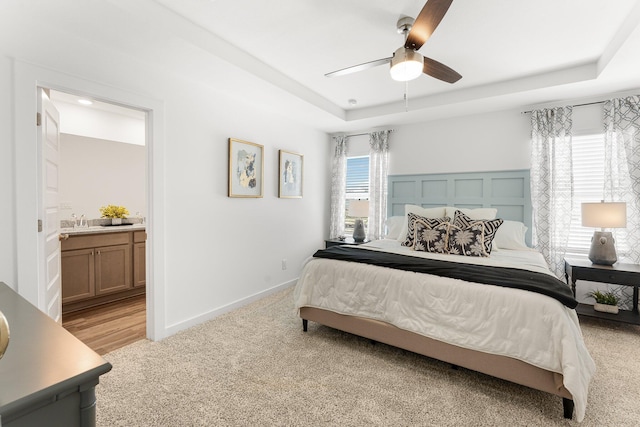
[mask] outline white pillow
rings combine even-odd
[[[403,224],[398,236],[397,240],[402,242],[405,241],[408,230],[408,223],[407,214],[412,213],[427,218],[441,218],[445,216],[445,207],[429,208],[424,208],[420,206],[416,205],[411,205],[407,204],[405,207],[405,214],[403,220]]]
[[[527,228],[522,222],[516,221],[505,220],[502,225],[498,229],[493,241],[494,249],[512,249],[516,250],[531,249],[526,245],[525,236]]]
[[[404,222],[406,222],[406,218],[399,216],[393,216],[386,219],[385,223],[386,229],[386,233],[385,237],[389,239],[398,239],[401,230]]]
[[[462,212],[466,215],[473,220],[489,220],[496,219],[497,212],[497,208],[479,208],[473,209],[453,207],[445,207],[445,215],[453,219],[455,215],[455,211],[458,210]]]

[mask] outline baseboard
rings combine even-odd
[[[286,289],[295,285],[298,279],[296,278],[292,280],[273,287],[241,299],[221,307],[181,322],[168,326],[162,335],[163,339],[168,337],[180,331],[184,330],[202,323],[239,308],[275,293]]]

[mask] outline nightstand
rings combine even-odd
[[[353,238],[345,238],[344,240],[336,239],[326,239],[325,242],[325,248],[328,248],[332,246],[343,245],[358,245],[370,242],[370,240],[366,240],[363,242],[355,242]]]
[[[595,311],[592,305],[584,304],[579,304],[576,309],[577,313],[584,316],[593,317],[640,325],[640,314],[638,310],[638,289],[640,285],[640,265],[632,264],[617,263],[611,266],[593,264],[588,259],[572,258],[565,258],[565,275],[567,283],[571,285],[572,291],[575,298],[576,290],[576,280],[582,280],[634,287],[633,288],[633,308],[631,311],[627,310],[622,310],[617,314],[610,314]]]

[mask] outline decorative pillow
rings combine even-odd
[[[408,230],[406,236],[405,241],[401,243],[402,246],[406,246],[413,249],[415,242],[415,226],[416,220],[420,219],[432,227],[450,221],[450,217],[438,218],[427,218],[417,215],[413,213],[408,213],[407,218]]]
[[[447,254],[448,252],[448,238],[449,228],[451,224],[448,221],[440,223],[438,219],[429,219],[419,218],[414,221],[415,227],[415,234],[413,250]]]
[[[445,217],[445,207],[429,208],[424,208],[420,206],[407,204],[405,207],[405,213],[404,218],[405,220],[398,236],[397,240],[401,242],[407,239],[408,231],[408,227],[407,216],[410,212],[426,218],[440,218]],[[413,233],[410,235],[413,236]]]
[[[473,220],[488,220],[495,219],[497,214],[497,208],[479,208],[473,209],[463,208],[459,208],[447,206],[445,209],[445,215],[454,218],[455,216],[455,211],[460,211],[466,215]]]
[[[489,256],[492,249],[492,242],[498,229],[503,222],[503,219],[483,220],[473,220],[462,212],[457,210],[454,217],[454,221],[449,230],[448,241],[449,253],[467,256]]]
[[[405,217],[401,216],[393,216],[386,219],[385,223],[386,227],[386,233],[385,237],[389,239],[393,239],[397,240],[400,235],[400,232],[405,222]]]
[[[527,245],[525,239],[527,228],[522,222],[516,221],[504,220],[503,224],[501,225],[496,233],[493,243],[493,249],[508,249],[519,250],[530,249]]]

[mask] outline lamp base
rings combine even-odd
[[[353,237],[354,241],[359,243],[363,242],[366,238],[366,234],[364,228],[363,220],[361,219],[355,219],[355,224],[354,228]]]
[[[611,232],[595,231],[591,243],[589,255],[589,259],[593,264],[604,265],[612,265],[617,262],[617,256],[614,244],[614,240]]]

